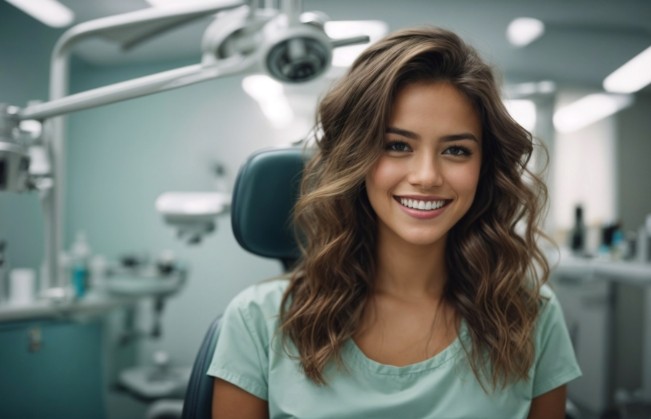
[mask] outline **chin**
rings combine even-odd
[[[447,234],[414,234],[412,235],[406,235],[402,236],[403,240],[408,243],[415,246],[420,246],[427,247],[434,246],[438,244],[444,243],[446,238]]]

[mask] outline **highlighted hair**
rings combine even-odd
[[[314,382],[324,384],[324,367],[331,361],[339,362],[342,345],[356,333],[373,289],[377,240],[377,220],[368,200],[364,184],[365,177],[382,152],[385,130],[397,92],[407,84],[418,82],[447,82],[466,96],[474,106],[482,124],[482,167],[476,195],[470,210],[449,233],[445,260],[449,274],[444,297],[468,326],[471,344],[465,348],[470,365],[483,387],[487,376],[492,388],[527,378],[535,356],[533,333],[540,306],[539,288],[548,278],[549,266],[536,241],[542,234],[538,227],[547,196],[545,184],[526,167],[533,151],[533,136],[511,118],[504,106],[492,71],[475,50],[450,31],[427,27],[396,32],[368,48],[356,61],[350,70],[321,101],[317,117],[322,131],[317,140],[317,151],[304,170],[301,197],[294,208],[294,221],[300,234],[302,257],[291,275],[289,287],[284,297],[281,314],[283,335],[295,344],[303,371]]]

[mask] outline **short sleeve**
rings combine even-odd
[[[251,296],[253,290],[249,289],[243,292],[230,302],[222,318],[221,330],[212,360],[208,370],[207,374],[227,381],[264,400],[268,400],[268,385],[267,381],[268,361],[268,344],[267,333],[263,314],[259,307]]]
[[[559,301],[551,289],[546,285],[540,293],[547,298],[543,305],[536,332],[536,357],[533,381],[533,397],[539,396],[581,376],[581,371],[578,365]]]

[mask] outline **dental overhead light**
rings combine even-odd
[[[0,191],[41,190],[46,217],[46,274],[45,287],[57,285],[58,257],[62,248],[65,165],[65,142],[62,116],[68,113],[134,98],[234,74],[263,72],[283,83],[302,83],[321,76],[330,68],[333,48],[369,42],[369,37],[364,35],[333,39],[323,30],[328,17],[318,12],[302,13],[302,0],[281,0],[279,7],[262,7],[257,0],[187,1],[173,7],[150,8],[82,23],[67,30],[57,41],[51,58],[50,98],[48,102],[29,104],[23,108],[0,104]],[[68,95],[68,71],[72,47],[80,41],[94,36],[121,42],[124,48],[132,47],[165,31],[208,15],[214,15],[214,20],[203,34],[201,63]],[[212,228],[195,229],[190,226],[192,211],[172,200],[173,205],[162,205],[169,211],[165,219],[175,221],[192,241],[197,241],[197,235]],[[39,139],[25,139],[20,125],[28,121],[43,124],[43,136]],[[48,162],[38,162],[39,171],[31,170],[35,165],[31,149],[37,146],[46,151],[35,154],[50,157]],[[203,215],[195,214],[200,226],[210,226]],[[205,204],[205,197],[193,196],[193,201]],[[206,205],[207,210],[214,216],[216,206]],[[227,202],[220,202],[221,207],[227,208]]]

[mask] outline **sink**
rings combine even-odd
[[[185,282],[186,276],[186,271],[182,270],[172,274],[164,276],[140,274],[138,275],[116,275],[107,278],[105,282],[105,289],[109,292],[116,295],[140,297],[141,296],[156,296],[154,297],[168,296],[179,291]]]

